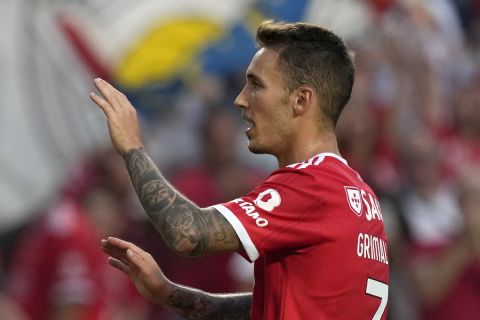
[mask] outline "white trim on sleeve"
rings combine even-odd
[[[259,256],[259,252],[252,241],[247,231],[241,222],[230,209],[222,205],[215,205],[211,207],[213,207],[223,215],[228,221],[234,229],[242,244],[245,251],[252,262],[256,260]]]

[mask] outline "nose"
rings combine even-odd
[[[245,86],[236,98],[234,102],[234,104],[235,106],[243,109],[248,107],[247,99],[245,97],[245,92],[246,86]]]

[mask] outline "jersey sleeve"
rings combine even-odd
[[[288,168],[277,170],[267,180],[245,196],[233,200],[229,202],[213,206],[217,210],[226,218],[235,230],[249,259],[254,261],[265,252],[307,246],[318,242],[322,240],[321,224],[324,217],[321,209],[323,200],[321,187],[317,178],[306,170],[298,170]]]

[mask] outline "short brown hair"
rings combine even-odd
[[[257,30],[256,40],[259,47],[269,48],[278,51],[280,67],[283,69],[288,93],[302,85],[310,85],[316,90],[320,103],[321,113],[327,121],[329,120],[334,128],[344,107],[350,98],[354,80],[354,72],[353,55],[350,53],[342,39],[326,28],[304,23],[297,23],[275,22],[270,19],[261,23]]]

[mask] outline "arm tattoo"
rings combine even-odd
[[[188,319],[197,320],[203,319],[216,320],[246,320],[250,319],[250,312],[252,297],[251,293],[229,294],[209,294],[202,291],[186,287],[178,286],[173,289],[167,299],[168,306],[176,310],[181,315]]]
[[[186,254],[197,255],[215,251],[232,251],[239,248],[239,241],[234,231],[225,218],[213,208],[202,209],[187,199],[172,187],[162,175],[154,163],[143,149],[132,149],[124,157],[131,180],[139,199],[155,227],[164,238],[169,246],[175,251]]]

